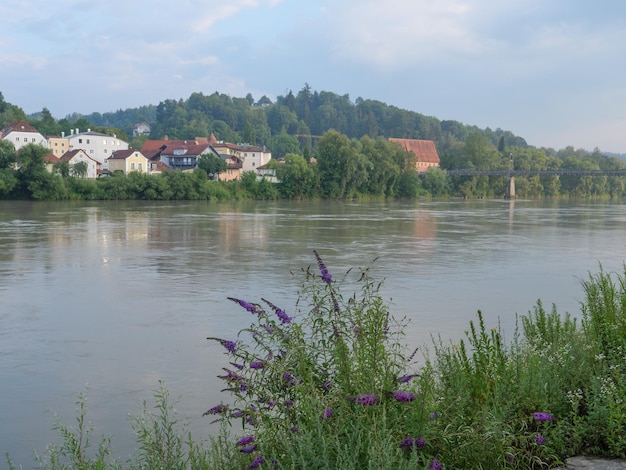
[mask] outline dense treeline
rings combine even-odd
[[[52,172],[46,171],[42,150],[30,147],[15,154],[11,144],[0,147],[0,198],[64,199],[137,199],[324,198],[446,197],[504,197],[506,190],[507,177],[450,177],[445,170],[465,168],[484,169],[509,169],[512,162],[515,169],[526,170],[580,169],[591,170],[624,170],[626,162],[618,158],[605,156],[597,149],[592,152],[569,147],[559,150],[532,147],[509,131],[481,129],[454,121],[443,121],[370,100],[357,99],[353,104],[347,95],[340,96],[329,92],[314,92],[307,85],[297,93],[278,97],[275,103],[263,95],[257,102],[249,93],[245,98],[233,98],[217,92],[209,96],[195,92],[186,100],[165,100],[158,105],[88,116],[72,115],[57,122],[46,108],[36,115],[26,116],[20,108],[4,101],[0,92],[0,127],[23,118],[45,135],[56,135],[77,128],[117,134],[125,139],[137,122],[148,121],[152,125],[151,138],[189,139],[213,134],[220,140],[268,146],[275,157],[284,157],[284,165],[272,160],[280,184],[257,180],[254,173],[244,174],[240,181],[229,183],[208,180],[202,169],[191,174],[166,171],[163,175],[116,175],[112,178],[90,181],[81,178],[81,172],[58,166]],[[531,198],[573,197],[618,198],[626,196],[626,178],[621,176],[531,176],[516,178],[516,197]],[[414,138],[435,140],[441,159],[441,168],[419,176],[414,170],[414,155],[389,142],[386,137]],[[131,147],[139,148],[147,136],[132,139]]]

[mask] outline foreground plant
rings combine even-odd
[[[358,272],[356,279],[349,279],[350,271],[340,283],[335,280],[318,253],[314,252],[319,273],[306,268],[296,313],[289,314],[265,298],[256,303],[236,298],[229,298],[254,316],[251,326],[240,331],[236,338],[211,338],[224,348],[229,361],[220,377],[230,398],[210,408],[206,413],[231,424],[240,423],[244,434],[238,443],[241,456],[239,463],[250,468],[267,467],[287,468],[313,460],[323,462],[329,468],[360,468],[379,464],[387,466],[391,461],[425,465],[436,456],[432,446],[427,445],[422,433],[429,423],[428,391],[420,390],[418,375],[410,369],[414,354],[407,355],[401,341],[403,323],[395,320],[378,292],[382,284],[372,281],[367,268]],[[345,299],[341,291],[342,283],[353,281],[360,285],[360,294]]]

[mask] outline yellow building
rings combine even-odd
[[[107,158],[109,172],[121,171],[125,174],[135,171],[143,173],[149,173],[150,170],[149,161],[140,151],[132,149],[120,150],[114,152],[111,157]]]
[[[70,150],[69,144],[69,140],[63,136],[62,137],[56,136],[48,136],[47,139],[49,148],[52,154],[58,158],[62,156]]]

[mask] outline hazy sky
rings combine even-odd
[[[188,98],[193,91],[210,94],[216,91],[240,98],[251,92],[254,98],[297,93],[307,82],[314,91],[329,91],[355,98],[373,99],[444,120],[450,119],[477,126],[506,129],[525,138],[531,145],[559,148],[571,146],[626,154],[626,0],[332,0],[0,0],[0,89],[6,100],[31,113],[46,107],[59,119],[74,111],[85,114],[158,103],[169,98]]]

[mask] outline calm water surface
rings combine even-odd
[[[221,399],[215,377],[224,361],[221,347],[204,339],[208,336],[231,337],[250,320],[245,311],[226,299],[229,295],[257,302],[262,295],[293,314],[300,277],[290,274],[316,262],[311,250],[318,249],[335,278],[350,268],[373,264],[372,275],[385,279],[382,295],[390,300],[396,317],[408,316],[407,342],[412,346],[429,345],[431,334],[458,341],[479,308],[490,327],[501,323],[507,337],[513,335],[516,314],[526,314],[540,298],[548,308],[554,302],[560,312],[578,313],[583,294],[580,281],[603,266],[606,271],[621,271],[626,258],[626,206],[621,204],[482,200],[478,201],[369,203],[308,202],[302,203],[48,203],[0,202],[0,455],[9,450],[15,463],[32,466],[32,448],[41,453],[57,438],[51,430],[56,412],[66,424],[74,424],[76,394],[84,390],[88,399],[88,417],[95,425],[96,435],[113,435],[113,448],[122,458],[132,452],[134,440],[127,414],[139,414],[142,400],[150,400],[161,379],[178,400],[177,409],[198,437],[212,432],[201,413]]]

